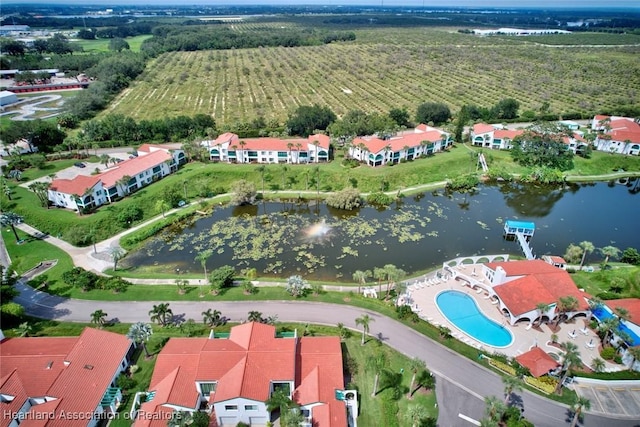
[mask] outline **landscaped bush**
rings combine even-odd
[[[516,369],[502,362],[498,361],[494,359],[489,359],[489,364],[494,367],[504,372],[513,376],[517,375],[516,374]]]
[[[603,359],[608,360],[613,360],[616,355],[616,351],[615,348],[611,347],[607,347],[603,348],[600,354]]]
[[[342,190],[327,197],[326,202],[327,205],[338,209],[349,210],[353,210],[359,208],[362,204],[362,200],[360,194],[357,189],[353,188],[347,188]]]
[[[389,206],[393,201],[393,197],[381,192],[375,192],[377,193],[372,193],[368,195],[366,200],[369,204],[377,206]]]
[[[477,186],[480,182],[478,177],[474,174],[468,174],[464,175],[461,175],[449,181],[446,185],[446,189],[452,191],[460,191],[469,190]]]
[[[552,394],[555,390],[557,385],[557,381],[549,377],[545,377],[537,378],[526,376],[524,379],[525,383],[547,394]],[[550,383],[547,379],[551,380],[555,383]]]

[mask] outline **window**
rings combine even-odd
[[[213,382],[209,382],[211,383],[200,383],[200,388],[202,395],[206,396],[213,392],[217,391],[216,390],[217,383]]]
[[[256,405],[245,405],[244,407],[245,411],[256,411],[258,410],[258,406]]]
[[[225,405],[225,411],[236,411],[238,410],[238,406],[236,405]]]

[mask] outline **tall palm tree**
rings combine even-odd
[[[405,412],[404,416],[407,420],[411,422],[412,427],[417,427],[421,425],[422,421],[428,417],[429,415],[428,411],[421,405],[418,404],[408,405],[406,413]]]
[[[578,306],[578,300],[573,296],[567,296],[565,297],[560,297],[557,305],[557,309],[558,313],[557,314],[556,327],[557,327],[566,313],[574,311]]]
[[[381,284],[383,282],[381,281],[385,279],[387,275],[387,270],[386,272],[385,268],[375,267],[373,271],[373,277],[378,280],[378,288],[379,286],[378,293],[380,294],[382,293],[382,289]]]
[[[388,264],[384,266],[385,274],[386,272],[387,281],[386,298],[388,299],[390,295],[390,290],[392,286],[406,274],[405,271],[399,268],[392,264]]]
[[[539,314],[538,318],[539,318],[538,326],[541,326],[542,322],[543,315],[550,307],[550,305],[546,303],[540,303],[536,304],[536,309],[538,310]]]
[[[505,399],[504,404],[508,406],[511,398],[511,396],[514,392],[522,390],[522,386],[521,382],[518,378],[511,376],[506,376],[502,378],[504,389]]]
[[[162,327],[166,326],[173,315],[173,313],[169,306],[171,303],[161,303],[153,306],[152,310],[149,311],[150,320],[153,322],[158,322]]]
[[[209,309],[202,312],[203,319],[203,323],[210,327],[214,327],[222,325],[223,323],[222,313],[219,310]]]
[[[595,247],[592,242],[587,241],[583,241],[578,245],[582,248],[583,252],[579,268],[579,270],[582,270],[586,257],[588,253],[592,253],[595,249]]]
[[[240,148],[240,152],[241,154],[239,163],[244,163],[244,148],[246,145],[246,141],[242,140],[240,140],[238,144],[239,144]]]
[[[497,422],[501,420],[503,415],[507,408],[505,404],[495,396],[489,396],[485,397],[485,401],[486,409],[485,407],[486,414],[490,420]]]
[[[303,145],[299,142],[298,142],[294,145],[296,145],[296,152],[297,150],[296,159],[296,163],[300,163],[300,153],[302,146]]]
[[[357,282],[358,284],[358,293],[359,295],[361,291],[361,287],[365,285],[366,283],[366,278],[371,277],[371,273],[372,274],[370,270],[356,270],[353,274],[353,280]]]
[[[371,317],[367,313],[363,314],[359,317],[355,319],[355,322],[357,326],[361,325],[362,327],[362,334],[361,345],[365,345],[365,334],[368,334],[370,329],[370,323],[376,320]]]
[[[288,166],[284,165],[281,166],[282,174],[282,184],[283,184],[282,188],[284,191],[286,184],[286,174],[289,169]]]
[[[570,427],[576,427],[582,414],[583,410],[590,410],[590,400],[582,396],[576,396],[576,399],[572,405],[573,415],[574,413],[571,423]]]
[[[105,170],[108,166],[108,165],[111,161],[111,157],[107,154],[102,154],[99,159],[101,164],[102,164],[105,166]]]
[[[622,251],[618,248],[613,246],[606,246],[604,247],[599,249],[600,253],[605,256],[604,265],[607,265],[611,257],[618,258],[621,252]]]
[[[425,362],[419,358],[415,357],[410,360],[408,367],[412,374],[410,385],[407,395],[407,398],[411,399],[413,395],[414,391],[414,386],[416,377],[419,371],[426,368]]]
[[[23,219],[22,217],[12,212],[3,212],[0,216],[0,225],[4,227],[9,225],[15,237],[17,243],[20,243],[21,239],[19,237],[14,225],[22,223]]]
[[[387,358],[385,353],[378,349],[376,352],[367,357],[366,368],[373,370],[375,374],[373,387],[371,397],[375,397],[378,391],[378,389],[380,374],[383,371],[387,364]]]
[[[131,181],[132,177],[128,175],[123,176],[123,177],[116,181],[116,185],[120,186],[122,188],[124,195],[130,194],[129,193],[129,182]]]
[[[125,252],[122,248],[115,246],[110,248],[110,254],[112,258],[114,264],[113,265],[113,270],[116,271],[118,262],[124,257],[125,253]]]
[[[573,366],[579,366],[581,363],[579,350],[577,345],[571,342],[565,342],[560,344],[561,348],[565,351],[562,357],[561,368],[562,376],[556,387],[556,393],[560,393],[562,386],[568,375],[570,371]]]
[[[106,321],[107,313],[100,309],[99,309],[91,313],[91,323],[98,325],[99,329],[103,327]]]
[[[256,172],[257,171],[261,174],[262,188],[262,193],[263,199],[264,201],[265,182],[265,178],[266,166],[263,164],[262,164],[256,168]]]
[[[137,345],[141,345],[146,356],[149,357],[151,356],[147,349],[146,344],[153,332],[151,325],[143,322],[137,322],[132,325],[126,335],[127,338],[131,340]]]
[[[593,359],[590,368],[595,372],[601,372],[605,369],[605,364],[604,360],[598,357],[597,357]]]
[[[287,145],[287,147],[289,151],[289,158],[291,161],[292,164],[293,162],[292,149],[294,145],[292,142],[288,142]]]
[[[204,284],[208,283],[208,279],[206,263],[213,253],[213,249],[206,249],[206,250],[199,252],[195,258],[195,260],[200,262],[202,267],[204,271]]]
[[[635,346],[637,347],[629,347],[627,350],[628,354],[630,355],[632,359],[629,365],[629,368],[632,369],[634,365],[637,360],[640,360],[640,346]]]

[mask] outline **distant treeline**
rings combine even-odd
[[[337,41],[347,41],[356,40],[355,32],[331,32],[308,29],[279,29],[271,28],[248,32],[240,32],[234,31],[229,28],[216,25],[195,25],[190,26],[176,25],[165,25],[154,28],[152,32],[153,36],[142,43],[141,51],[152,56],[171,51],[189,51],[251,48],[273,46],[293,47],[325,44]]]

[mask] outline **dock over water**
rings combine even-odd
[[[535,232],[535,223],[523,221],[507,220],[504,226],[504,237],[517,239],[524,254],[527,260],[535,259],[536,258],[529,243]]]

